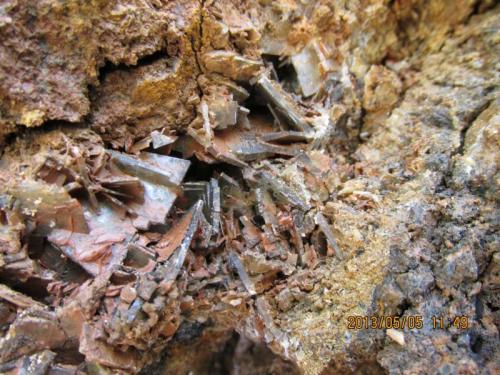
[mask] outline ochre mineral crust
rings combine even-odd
[[[288,374],[495,374],[500,371],[499,336],[500,243],[499,239],[500,137],[500,7],[492,0],[387,1],[196,0],[4,0],[0,5],[0,374],[222,374],[241,375]]]

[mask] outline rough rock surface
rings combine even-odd
[[[491,0],[336,1],[196,0],[35,1],[7,0],[0,4],[0,333],[0,373],[70,374],[119,372],[153,374],[319,374],[360,373],[419,374],[494,374],[500,372],[498,296],[500,264],[499,240],[500,8]]]

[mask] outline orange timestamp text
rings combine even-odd
[[[371,316],[353,315],[347,317],[347,329],[351,330],[372,329],[407,329],[411,330],[416,329],[423,329],[425,322],[423,317],[419,315],[389,316]],[[451,319],[447,319],[440,316],[432,316],[428,323],[432,329],[443,329],[453,327],[459,329],[469,329],[469,320],[467,316],[457,316]]]

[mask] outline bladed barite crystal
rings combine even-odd
[[[489,0],[386,1],[208,0],[143,1],[3,0],[0,9],[0,373],[48,375],[115,374],[275,375],[498,373],[498,277],[500,270],[498,235],[499,31],[499,5]]]
[[[298,111],[295,105],[284,91],[279,85],[278,83],[272,81],[263,74],[258,77],[255,85],[258,91],[271,106],[281,115],[285,118],[290,127],[299,131],[306,132],[311,130],[311,128],[305,121],[302,115]]]

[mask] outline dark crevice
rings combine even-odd
[[[471,348],[473,352],[477,354],[480,353],[483,345],[483,339],[480,335],[476,334],[474,334],[473,336],[472,334],[471,344]]]
[[[14,144],[20,135],[22,131],[26,129],[27,128],[23,127],[18,126],[17,129],[21,129],[17,131],[6,135],[3,141],[0,145],[0,158],[4,156],[3,155],[5,151],[10,145]]]
[[[30,135],[34,136],[51,131],[56,130],[62,130],[67,127],[74,129],[80,128],[84,128],[88,127],[85,121],[73,122],[62,120],[47,120],[39,126],[31,128],[24,126],[25,125],[16,124],[17,130],[11,133],[7,134],[3,141],[0,145],[0,158],[2,158],[4,153],[6,149],[15,144],[17,140]]]
[[[219,163],[209,164],[199,160],[194,157],[190,159],[191,165],[184,179],[185,182],[189,182],[210,181],[210,179],[219,176],[222,172],[233,178],[237,179],[241,178],[241,168],[225,163]]]
[[[363,132],[364,125],[366,113],[366,110],[363,108],[361,108],[361,110],[359,122],[357,129],[357,142],[354,146],[356,150],[360,145],[364,143],[365,141],[361,135]]]
[[[116,71],[133,69],[134,68],[147,66],[152,64],[160,60],[168,58],[169,56],[165,48],[156,51],[151,54],[145,56],[138,59],[137,63],[133,65],[129,65],[122,63],[116,64],[108,60],[106,60],[103,66],[99,68],[99,81],[102,83],[107,75]]]
[[[465,140],[467,133],[470,128],[475,122],[480,115],[488,108],[491,102],[491,100],[489,100],[474,113],[471,117],[471,118],[460,132],[460,144],[456,151],[453,154],[453,156],[458,155],[463,155],[464,152]]]
[[[266,99],[262,97],[254,87],[250,87],[249,90],[250,96],[241,104],[250,111],[249,113],[249,117],[254,116],[261,116],[268,119],[270,122],[275,121],[272,113],[267,105]]]
[[[213,325],[210,321],[204,323],[194,322],[189,322],[185,321],[180,325],[169,346],[161,353],[157,357],[156,361],[144,367],[139,374],[142,375],[160,375],[166,373],[170,359],[173,355],[171,351],[171,347],[176,346],[185,346],[189,345],[201,337],[206,329]]]
[[[190,35],[190,42],[198,72],[195,79],[197,83],[200,99],[203,94],[203,91],[198,81],[199,78],[203,73],[202,65],[200,61],[199,54],[202,46],[203,40],[203,30],[204,18],[205,4],[205,0],[200,0],[200,13],[197,33],[198,41],[199,46],[193,34]]]
[[[106,60],[99,68],[97,82],[92,82],[87,85],[87,97],[90,103],[90,109],[88,113],[84,115],[81,122],[86,124],[90,124],[94,109],[94,104],[99,95],[98,88],[105,80],[108,75],[120,71],[126,71],[137,68],[151,65],[161,60],[169,58],[166,48],[162,48],[148,55],[146,55],[138,59],[136,64],[130,65],[123,63],[116,64],[108,60]]]
[[[46,303],[45,299],[50,296],[47,289],[49,283],[48,281],[33,277],[28,278],[25,280],[16,280],[10,275],[0,273],[0,282],[8,286],[14,290],[30,297],[37,301],[45,304]]]
[[[483,2],[482,0],[476,0],[475,4],[473,6],[473,10],[467,19],[466,18],[465,24],[469,23],[470,19],[475,15],[479,14],[480,12],[481,6]]]
[[[300,94],[300,90],[298,84],[297,78],[297,74],[293,66],[288,59],[283,60],[280,56],[272,55],[267,55],[262,55],[262,59],[272,67],[272,74],[276,76],[272,77],[279,82],[280,82],[284,90],[288,92],[296,94]]]

